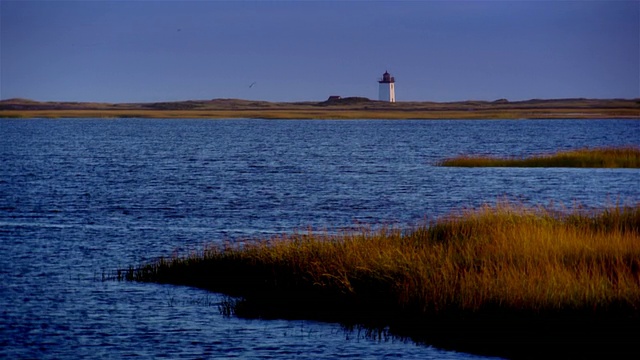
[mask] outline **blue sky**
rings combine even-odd
[[[640,1],[220,1],[0,1],[0,99],[19,97],[45,101],[150,102],[194,99],[237,98],[274,101],[319,101],[331,95],[377,97],[377,80],[386,69],[396,78],[397,101],[441,101],[585,97],[590,98],[640,98]]]

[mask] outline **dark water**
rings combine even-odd
[[[397,357],[412,359],[438,358],[465,359],[473,356],[390,339],[377,340],[345,332],[337,325],[303,321],[266,321],[223,318],[218,311],[220,296],[195,289],[162,285],[101,281],[102,272],[168,255],[197,251],[204,243],[276,234],[311,228],[329,231],[358,224],[388,224],[411,225],[458,208],[490,203],[504,197],[530,204],[558,204],[600,207],[618,202],[628,204],[640,202],[639,169],[558,169],[442,168],[433,166],[436,161],[458,154],[526,155],[587,146],[640,144],[640,122],[627,120],[499,121],[363,121],[171,120],[0,120],[0,358],[119,358],[136,355],[146,358],[334,358],[338,357],[369,358]]]

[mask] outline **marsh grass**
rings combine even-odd
[[[594,168],[640,168],[640,147],[634,146],[624,146],[620,147],[612,147],[584,148],[575,150],[563,151],[551,154],[536,155],[524,158],[505,158],[489,156],[480,156],[464,155],[446,159],[439,162],[435,165],[441,166],[456,167],[571,167]]]
[[[572,342],[591,353],[612,342],[626,351],[640,333],[640,206],[611,208],[599,213],[579,209],[569,212],[504,204],[460,212],[409,230],[388,228],[374,231],[345,232],[337,235],[301,233],[259,241],[208,247],[199,254],[164,259],[122,272],[127,280],[192,285],[241,298],[225,312],[248,317],[309,318],[363,325],[369,328],[389,329],[392,333],[455,348],[514,356],[533,354],[562,339],[565,349],[576,350]],[[537,351],[526,348],[535,342]]]

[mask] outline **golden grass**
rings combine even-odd
[[[464,155],[446,159],[437,163],[438,166],[461,167],[572,167],[595,168],[640,168],[640,147],[636,146],[622,146],[616,147],[584,148],[575,150],[563,151],[551,154],[547,154],[537,155],[525,158],[506,158],[487,156],[476,156]]]
[[[237,267],[236,271],[252,267],[270,270],[259,276],[272,283],[274,292],[280,287],[277,283],[280,276],[301,286],[304,290],[315,289],[346,297],[356,297],[378,289],[384,289],[384,296],[396,306],[421,313],[430,313],[450,309],[476,311],[488,305],[511,309],[538,311],[576,309],[604,309],[612,304],[623,305],[638,310],[640,298],[640,205],[633,208],[616,208],[590,217],[577,213],[566,216],[538,208],[532,209],[503,205],[488,207],[447,217],[429,225],[406,232],[390,229],[373,232],[346,233],[336,236],[313,234],[288,235],[264,241],[209,248],[201,254],[165,260],[129,272],[130,279],[163,282],[165,276],[173,277],[172,271],[205,264]],[[190,277],[180,281],[209,283],[214,287],[219,274],[195,271],[183,273]]]
[[[199,254],[166,259],[121,272],[120,276],[129,280],[190,285],[242,297],[232,310],[240,316],[314,318],[390,329],[396,333],[415,338],[438,338],[441,344],[457,339],[452,346],[496,342],[496,348],[482,350],[511,356],[525,350],[533,341],[541,352],[541,343],[552,343],[569,332],[574,342],[596,344],[605,341],[618,341],[619,350],[636,341],[640,331],[625,329],[640,320],[640,206],[611,208],[599,213],[576,210],[568,213],[503,203],[495,206],[459,212],[410,230],[386,229],[371,231],[345,232],[335,235],[313,233],[286,235],[266,240],[209,247]],[[486,333],[488,324],[502,329]]]

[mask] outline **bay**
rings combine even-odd
[[[639,169],[461,168],[435,167],[437,161],[460,154],[482,154],[520,156],[582,147],[640,145],[640,122],[633,120],[489,120],[387,121],[275,120],[24,119],[0,121],[0,357],[35,358],[92,358],[138,356],[149,358],[228,358],[382,357],[467,359],[475,356],[391,339],[371,339],[355,333],[345,333],[339,325],[304,321],[228,319],[219,314],[220,295],[183,287],[102,281],[103,273],[165,256],[188,254],[211,242],[235,241],[297,231],[330,231],[361,226],[412,226],[455,210],[508,199],[530,205],[601,207],[618,203],[633,204],[640,202]]]

